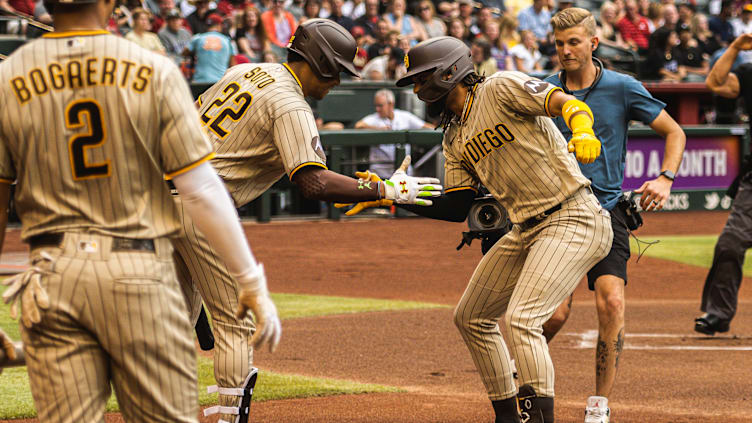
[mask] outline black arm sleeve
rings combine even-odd
[[[431,198],[432,206],[421,206],[415,205],[395,204],[399,207],[424,217],[455,222],[461,222],[465,220],[472,205],[474,199],[477,194],[474,190],[468,189],[464,189],[450,192],[439,197]]]

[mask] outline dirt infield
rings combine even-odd
[[[274,355],[264,351],[256,352],[256,365],[265,370],[393,385],[405,389],[407,393],[329,397],[253,403],[253,422],[492,422],[492,411],[469,355],[453,323],[449,308],[417,311],[381,312],[285,320],[282,345]],[[630,263],[627,293],[627,338],[618,381],[612,397],[613,422],[667,423],[692,422],[752,422],[752,335],[749,279],[742,286],[739,313],[731,326],[731,336],[709,338],[697,336],[692,330],[706,269],[643,257],[639,263]],[[406,299],[454,305],[463,292],[470,275],[481,256],[479,243],[456,251],[464,225],[417,219],[365,219],[340,222],[280,222],[245,226],[254,251],[268,271],[270,289],[275,292]],[[550,347],[557,372],[557,422],[581,422],[585,399],[594,391],[594,337],[597,324],[592,296],[582,284],[576,291],[572,317]],[[644,214],[646,224],[637,235],[719,234],[727,216],[724,212]],[[10,233],[6,250],[18,249],[17,234]]]

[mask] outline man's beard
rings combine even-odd
[[[445,111],[448,94],[442,97],[438,100],[431,103],[427,103],[427,108],[428,116],[434,116],[438,117]]]

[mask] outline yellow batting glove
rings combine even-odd
[[[384,207],[385,206],[389,207],[393,204],[392,200],[381,199],[383,200],[375,200],[356,203],[353,207],[353,203],[334,203],[335,207],[340,209],[352,206],[350,209],[345,212],[345,215],[350,216],[355,215],[368,208]],[[355,172],[355,176],[360,179],[373,182],[379,182],[383,180],[375,173],[367,170],[360,172],[362,171]]]
[[[573,134],[572,138],[569,140],[568,147],[568,152],[574,152],[577,160],[584,164],[593,163],[600,154],[601,152],[601,143],[595,136],[592,131],[588,132],[582,132]]]

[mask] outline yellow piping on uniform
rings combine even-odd
[[[80,30],[76,31],[68,31],[47,33],[42,35],[43,38],[61,38],[77,36],[89,36],[98,35],[109,34],[109,32],[105,30]]]
[[[290,73],[294,78],[297,83],[301,88],[301,89],[303,88],[302,85],[297,76],[287,63],[282,63],[282,64]]]
[[[0,183],[13,184],[14,181],[2,178],[0,178]]]
[[[478,83],[476,83],[473,87],[471,93],[468,105],[466,110],[462,118],[462,122],[464,122],[469,114],[474,102],[475,91],[478,85]]]
[[[201,159],[183,168],[165,175],[164,178],[165,180],[169,180],[183,173],[187,172],[212,159],[215,157],[215,153],[213,152]]]
[[[291,181],[293,177],[296,172],[302,168],[310,165],[317,166],[318,166],[324,169],[329,169],[324,164],[317,162],[306,162],[299,165],[290,172],[289,178]]]
[[[544,103],[544,110],[547,115],[547,116],[551,117],[554,116],[550,113],[549,106],[549,101],[552,94],[554,92],[558,90],[563,92],[562,88],[558,87],[556,87],[552,89],[547,93]]]
[[[472,190],[475,192],[479,191],[474,187],[468,186],[464,186],[466,187],[458,187],[446,189],[444,191],[445,194],[451,192],[463,190]]]

